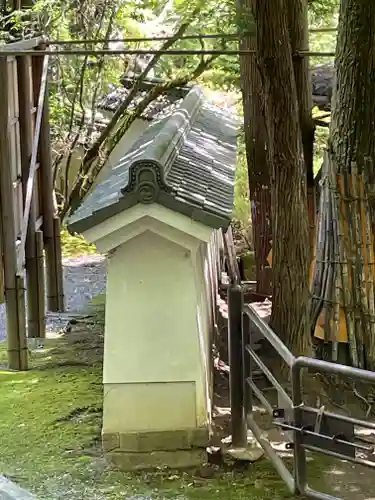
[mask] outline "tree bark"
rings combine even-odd
[[[341,171],[350,171],[352,161],[357,164],[358,169],[363,170],[366,162],[366,157],[370,157],[375,163],[375,142],[373,138],[375,119],[375,95],[373,88],[375,73],[375,39],[374,35],[375,25],[375,3],[364,0],[347,0],[347,8],[341,10],[337,43],[336,64],[336,87],[333,101],[331,119],[331,146]]]
[[[375,3],[364,0],[345,0],[341,6],[337,44],[336,65],[336,84],[332,109],[330,135],[330,159],[336,179],[337,193],[341,197],[340,225],[345,231],[338,238],[345,238],[345,247],[350,288],[350,302],[345,304],[346,324],[349,342],[356,342],[357,353],[352,352],[352,363],[375,369],[375,353],[374,258],[375,168],[375,142],[373,138],[375,122],[375,95],[373,88],[375,77]]]
[[[313,249],[315,237],[315,221],[316,213],[314,176],[313,172],[314,154],[314,141],[315,127],[312,115],[312,88],[309,67],[309,57],[298,57],[294,55],[293,62],[296,87],[299,110],[299,116],[307,181],[307,195],[310,225],[310,248]],[[301,51],[309,51],[308,9],[307,0],[287,0],[288,23],[292,54]]]
[[[243,101],[244,119],[244,131],[248,172],[249,188],[253,236],[256,268],[257,293],[268,296],[271,292],[271,272],[267,259],[269,253],[271,249],[271,200],[270,179],[267,152],[267,137],[264,112],[264,98],[259,71],[256,60],[252,55],[241,55],[240,60],[240,78]],[[255,0],[239,0],[238,5],[239,31],[254,32],[251,36],[240,37],[240,50],[251,50],[256,49],[256,28],[252,14],[255,4]]]
[[[289,37],[286,6],[283,0],[256,0],[254,14],[257,24],[258,64],[260,69],[265,97],[266,124],[268,135],[268,148],[271,167],[273,247],[273,303],[271,321],[271,326],[290,347],[295,354],[309,354],[311,347],[311,340],[308,324],[307,308],[309,297],[308,275],[309,257],[308,222],[306,195],[306,179],[303,156],[303,151],[299,120],[299,112],[290,41]]]

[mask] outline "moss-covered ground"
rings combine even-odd
[[[38,494],[38,498],[49,500],[69,499],[74,500],[86,499],[135,500],[149,499],[210,500],[216,499],[237,500],[247,499],[258,500],[277,500],[292,498],[270,463],[262,459],[244,468],[211,466],[188,472],[160,471],[153,473],[126,474],[111,469],[101,454],[100,443],[102,388],[101,382],[102,356],[103,305],[99,298],[95,306],[97,312],[91,322],[78,323],[72,332],[60,338],[46,341],[44,349],[31,353],[31,368],[29,372],[17,373],[0,369],[0,473]],[[313,478],[321,484],[327,464],[315,459],[309,466]],[[6,347],[3,343],[0,347],[0,366],[6,364]]]
[[[61,241],[62,251],[63,257],[69,258],[78,257],[84,255],[94,254],[98,252],[97,251],[94,245],[87,243],[83,237],[79,235],[70,235],[66,227],[63,227],[61,233]]]
[[[15,481],[37,493],[43,498],[51,500],[63,498],[78,499],[84,498],[122,500],[136,496],[159,499],[169,498],[206,499],[222,498],[239,500],[247,498],[276,500],[289,497],[288,493],[268,463],[262,461],[252,466],[245,472],[225,472],[211,470],[209,480],[201,470],[185,473],[161,471],[155,474],[142,474],[130,475],[111,470],[102,457],[100,450],[101,404],[102,394],[100,357],[88,353],[90,343],[80,342],[71,344],[63,338],[46,342],[44,351],[32,354],[30,371],[23,373],[12,373],[5,370],[0,371],[0,443],[0,472]],[[6,347],[0,345],[0,363],[5,363]]]

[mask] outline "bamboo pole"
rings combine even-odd
[[[340,248],[341,276],[342,288],[342,294],[343,306],[346,322],[347,334],[350,350],[351,360],[354,367],[359,367],[359,361],[357,349],[357,341],[354,328],[355,321],[354,312],[351,289],[350,287],[351,283],[349,276],[349,269],[345,238],[345,231],[344,222],[346,218],[344,215],[345,210],[342,206],[343,193],[337,182],[337,177],[338,173],[336,164],[334,163],[334,159],[329,156],[330,168],[334,192],[336,193],[338,221],[338,241]]]
[[[0,56],[0,184],[0,204],[2,232],[5,296],[6,304],[9,368],[16,370],[27,370],[27,357],[25,312],[23,296],[23,287],[22,278],[17,273],[16,239],[14,223],[13,189],[10,169],[11,161],[9,146],[8,112],[9,106],[8,98],[9,90],[7,58]]]
[[[38,295],[39,299],[38,304],[38,328],[40,333],[39,338],[46,338],[46,330],[45,297],[45,279],[44,256],[44,251],[43,235],[42,231],[39,230],[35,232],[35,242],[38,274]]]
[[[200,40],[207,39],[234,40],[238,39],[238,33],[215,33],[213,34],[200,34],[182,35],[178,40]],[[166,41],[171,40],[175,37],[167,34],[166,36],[144,37],[136,37],[114,38],[109,41],[112,43],[136,43],[150,41]],[[59,40],[48,40],[48,45],[57,46],[90,44],[91,45],[96,45],[105,43],[109,43],[107,39],[99,39]],[[22,44],[23,47],[29,49],[34,47],[35,45],[39,45],[40,41],[47,41],[41,37],[36,37],[30,40],[21,40],[17,42],[13,42],[7,46],[12,45],[16,47]],[[325,27],[323,28],[309,28],[309,33],[323,33],[336,32],[338,28],[332,27]],[[252,32],[244,32],[242,36],[248,36],[252,35]]]
[[[360,282],[358,283],[358,279],[356,271],[357,258],[356,245],[356,231],[355,233],[356,222],[355,199],[352,190],[352,175],[345,169],[341,174],[343,182],[343,201],[348,231],[346,242],[347,252],[350,264],[349,267],[349,283],[351,287],[352,301],[351,306],[354,312],[354,322],[355,328],[354,332],[356,339],[359,364],[360,369],[364,367],[363,335],[362,331],[361,310],[361,299]]]
[[[62,263],[61,240],[61,220],[56,216],[53,220],[53,226],[55,246],[55,253],[56,275],[57,297],[57,303],[60,311],[64,311],[64,297]]]
[[[317,231],[316,252],[314,274],[311,289],[312,295],[312,299],[310,302],[310,308],[309,315],[312,326],[312,330],[313,332],[322,309],[323,301],[323,293],[322,278],[324,267],[324,263],[325,225],[326,221],[325,206],[325,191],[327,188],[326,176],[327,166],[327,159],[325,155],[322,167],[322,180],[321,182],[322,186],[319,203],[319,215]]]
[[[331,177],[335,174],[331,171],[329,174],[329,180],[332,209],[332,231],[333,245],[334,267],[334,296],[333,300],[334,304],[333,309],[333,319],[332,342],[332,355],[331,357],[333,362],[337,362],[338,360],[339,343],[340,317],[341,297],[342,283],[342,276],[340,264],[340,244],[339,240],[340,236],[339,223],[339,209],[340,199],[334,187],[336,182]]]
[[[216,34],[207,34],[183,35],[178,39],[183,40],[191,40],[214,39],[231,39],[235,40],[239,38],[238,33],[228,33],[226,34],[218,33]],[[112,43],[135,43],[149,41],[165,41],[173,39],[173,36],[159,36],[155,37],[136,37],[114,38],[109,41]],[[93,44],[95,45],[109,42],[107,39],[81,39],[77,40],[48,40],[48,45],[72,45]],[[338,28],[332,27],[326,27],[324,28],[309,28],[308,32],[313,33],[336,32]],[[250,31],[240,34],[243,36],[250,36],[254,33]]]
[[[361,198],[361,193],[360,178],[357,166],[354,162],[351,165],[351,172],[352,182],[351,182],[353,202],[353,217],[355,237],[356,259],[356,280],[357,294],[360,299],[360,314],[362,338],[362,342],[363,346],[367,345],[367,341],[370,337],[369,324],[368,298],[367,296],[365,270],[364,259],[364,244],[362,235],[363,221],[362,223],[363,201]]]
[[[331,195],[329,187],[329,182],[327,182],[325,205],[326,219],[325,228],[326,234],[325,238],[324,261],[325,278],[324,283],[324,340],[327,342],[331,341],[331,324],[333,312],[332,303],[333,279],[332,252],[332,210]]]
[[[54,223],[55,211],[53,197],[53,180],[50,137],[48,97],[48,93],[46,90],[43,112],[40,129],[39,144],[40,182],[40,194],[42,203],[44,244],[46,257],[47,297],[47,306],[50,311],[58,312],[62,312],[64,308],[63,300],[61,300],[62,290],[59,291],[62,281],[62,267],[58,263],[61,252],[61,240],[55,236],[54,227]],[[43,57],[39,56],[33,56],[33,72],[34,94],[34,101],[37,101],[37,97],[39,93],[43,68]]]
[[[215,55],[217,56],[226,55],[230,56],[245,55],[257,56],[257,50],[242,50],[198,49],[52,49],[43,49],[38,53],[41,55],[62,56],[78,56],[82,57],[89,56],[100,56],[143,55],[169,55],[173,56],[190,55]],[[332,51],[328,52],[299,51],[292,54],[292,58],[311,57],[325,57],[330,58],[335,57],[336,53]],[[0,56],[14,56],[35,55],[34,50],[8,49],[5,44],[4,48],[0,48]]]
[[[32,105],[31,70],[31,62],[30,57],[26,56],[17,58],[18,82],[19,117],[20,139],[20,146],[22,177],[23,199],[23,204],[25,205],[27,182],[29,175],[33,133],[32,117],[31,113]],[[38,271],[35,238],[35,230],[36,214],[35,195],[33,194],[30,209],[29,217],[27,227],[27,234],[25,244],[25,263],[27,283],[27,307],[28,337],[33,339],[43,336],[43,332],[40,331],[38,317],[39,304],[38,281]],[[35,192],[35,180],[34,182],[33,193]]]
[[[21,265],[23,266],[25,245],[30,214],[35,185],[36,173],[38,166],[37,160],[41,121],[42,121],[43,107],[44,97],[47,83],[48,69],[48,58],[46,58],[43,67],[42,80],[36,106],[37,112],[34,127],[30,164],[28,168],[28,175],[27,182],[25,179],[24,205],[20,238],[21,242],[20,250],[18,259]]]
[[[371,219],[371,210],[367,191],[365,187],[365,175],[361,174],[361,190],[364,203],[365,222],[366,248],[368,269],[367,286],[367,290],[369,314],[369,324],[370,336],[368,344],[368,351],[365,356],[371,361],[371,365],[374,365],[375,357],[375,306],[374,283],[374,250],[372,242],[373,229]]]

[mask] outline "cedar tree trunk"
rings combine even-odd
[[[264,110],[264,98],[260,76],[256,60],[252,55],[241,55],[240,60],[240,80],[243,99],[244,121],[244,130],[248,171],[249,188],[253,236],[256,266],[257,293],[267,295],[271,293],[271,268],[266,260],[271,249],[271,198],[269,168],[266,143],[267,139]],[[239,31],[249,32],[253,35],[241,37],[240,50],[251,50],[256,48],[256,27],[251,13],[255,6],[255,0],[240,0],[238,9]]]
[[[348,282],[350,286],[350,302],[344,305],[348,337],[352,348],[352,364],[375,369],[375,358],[374,257],[374,248],[373,237],[374,233],[375,183],[375,142],[374,138],[375,122],[375,3],[367,0],[344,0],[341,5],[336,58],[336,86],[333,102],[330,136],[330,160],[336,175],[336,182],[341,199],[340,226],[345,228],[341,235],[345,240],[345,248],[348,265]],[[355,344],[357,352],[353,352],[353,344]],[[345,297],[345,285],[342,292]]]
[[[261,74],[265,98],[266,121],[271,169],[273,250],[273,303],[271,321],[271,326],[289,346],[295,354],[310,354],[311,344],[307,310],[309,296],[308,275],[309,257],[308,217],[306,195],[306,180],[296,87],[288,28],[287,11],[284,0],[256,0],[254,14],[257,26],[258,63]]]

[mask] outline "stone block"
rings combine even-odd
[[[192,447],[205,448],[209,446],[210,440],[210,432],[208,427],[201,427],[190,431],[190,436],[189,440]]]
[[[160,468],[182,469],[199,466],[206,462],[207,458],[206,452],[201,449],[192,449],[188,450],[166,451],[156,451],[149,453],[132,453],[117,451],[111,452],[106,455],[110,463],[120,470],[126,472],[140,470],[154,470]]]
[[[127,433],[120,433],[120,438],[119,447],[121,451],[128,452],[144,452],[163,451],[186,450],[193,448],[206,448],[209,443],[209,433],[207,428],[199,428],[197,429],[186,429]]]
[[[102,436],[102,445],[103,449],[105,452],[114,450],[119,448],[120,446],[120,435],[117,433],[103,433]]]

